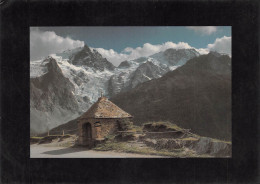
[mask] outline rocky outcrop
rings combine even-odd
[[[201,137],[196,143],[190,146],[190,148],[194,149],[198,154],[209,154],[216,157],[231,156],[232,150],[232,148],[231,143],[229,143],[222,141],[216,140],[209,138],[205,137]]]
[[[143,141],[146,145],[154,148],[158,150],[164,149],[171,150],[181,149],[186,148],[194,151],[198,155],[208,155],[216,157],[231,157],[231,150],[232,148],[231,143],[223,142],[225,141],[215,140],[207,137],[195,138],[189,137],[191,138],[179,139],[172,139],[168,138],[168,139],[164,138],[160,139],[154,139],[147,138]]]
[[[119,68],[129,68],[131,66],[129,62],[130,61],[123,61],[123,63],[122,61],[118,67]]]

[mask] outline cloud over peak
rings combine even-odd
[[[224,36],[216,39],[213,43],[207,45],[206,48],[195,48],[184,42],[180,42],[176,43],[170,41],[160,44],[156,44],[146,43],[141,46],[135,48],[131,47],[127,47],[120,52],[116,52],[116,51],[112,49],[96,48],[91,48],[97,50],[103,57],[108,59],[111,63],[117,66],[124,60],[131,60],[136,59],[140,57],[147,57],[159,52],[162,52],[166,50],[171,48],[176,49],[193,49],[197,50],[201,54],[206,54],[210,51],[215,51],[221,53],[225,53],[231,56],[231,37]],[[58,35],[52,31],[41,31],[37,28],[31,28],[30,33],[30,60],[36,60],[41,59],[49,55],[62,52],[66,50],[84,46],[84,41],[74,40],[69,37],[62,37]],[[208,26],[204,27],[187,27],[196,31],[200,31],[206,34],[212,34],[217,28],[213,26]]]
[[[209,50],[214,51],[216,51],[220,53],[225,53],[231,56],[231,37],[224,36],[221,38],[217,38],[213,44],[208,44],[208,46],[207,46]]]
[[[58,53],[68,49],[71,49],[84,46],[84,42],[79,40],[74,40],[68,37],[65,38],[57,35],[55,32],[51,31],[40,31],[39,29],[31,28],[30,35],[30,60],[35,60],[40,59],[47,56],[51,54]]]
[[[164,42],[166,43],[154,45],[149,43],[145,43],[142,47],[135,47],[137,48],[128,47],[126,48],[120,53],[117,52],[112,49],[107,50],[102,48],[96,48],[96,49],[102,56],[106,58],[116,66],[118,66],[122,61],[127,60],[131,60],[136,59],[140,57],[147,57],[156,53],[165,51],[166,50],[170,48],[179,49],[187,49],[192,48],[188,43],[182,42],[176,43],[178,44],[171,42]]]
[[[116,66],[118,66],[122,61],[127,60],[131,60],[136,59],[140,57],[147,57],[159,52],[162,52],[170,48],[177,49],[194,49],[203,55],[203,54],[207,54],[211,51],[216,51],[216,52],[228,54],[230,57],[231,55],[231,37],[224,36],[221,38],[217,38],[214,43],[210,44],[208,44],[206,48],[197,48],[191,47],[188,43],[182,42],[176,43],[178,44],[171,42],[166,42],[162,44],[152,45],[154,44],[146,43],[141,47],[131,48],[133,47],[127,47],[120,53],[117,52],[112,49],[107,50],[102,48],[96,48],[101,55],[106,58],[112,63]]]

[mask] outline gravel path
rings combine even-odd
[[[90,150],[83,148],[78,148],[58,147],[52,147],[45,145],[40,145],[34,144],[30,146],[30,158],[160,158],[160,156],[146,155],[127,153],[121,153],[110,151],[98,151]]]

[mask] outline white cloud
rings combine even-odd
[[[127,54],[119,53],[118,53],[112,49],[107,50],[102,48],[95,48],[101,55],[109,61],[116,66],[118,66],[122,61],[127,60],[128,60],[129,56]]]
[[[206,48],[199,48],[199,49],[192,47],[187,43],[183,42],[176,43],[170,42],[166,42],[162,44],[154,45],[153,45],[149,43],[145,43],[142,47],[138,47],[134,48],[129,47],[125,48],[120,54],[112,49],[107,50],[102,48],[96,48],[96,49],[102,56],[106,58],[112,63],[116,66],[118,66],[122,61],[127,60],[131,60],[136,59],[140,57],[146,57],[159,52],[164,51],[170,48],[179,49],[190,49],[192,48],[199,52],[202,55],[207,54],[211,51],[215,51],[221,53],[225,53],[231,56],[231,37],[227,37],[225,36],[221,38],[217,38],[213,44],[208,44]]]
[[[146,57],[159,52],[164,51],[170,48],[180,49],[183,48],[190,48],[192,47],[188,44],[183,42],[178,42],[180,43],[176,44],[172,42],[166,42],[166,43],[155,45],[153,45],[149,43],[146,43],[142,46],[144,47],[138,47],[134,49],[135,48],[129,48],[129,47],[124,50],[125,52],[129,52],[130,53],[129,55],[130,59],[135,59],[139,57]]]
[[[206,35],[210,35],[215,32],[217,31],[217,27],[215,26],[187,26],[187,28],[201,34]]]
[[[196,49],[199,53],[203,55],[203,54],[207,54],[211,51],[213,51],[224,54],[228,54],[230,57],[232,54],[231,41],[231,37],[224,36],[220,38],[218,38],[216,39],[213,44],[209,44],[208,43],[207,48],[204,48]]]
[[[187,49],[192,48],[196,49],[200,54],[206,54],[210,51],[216,51],[221,53],[225,53],[231,56],[231,37],[224,37],[216,39],[214,43],[208,44],[206,48],[199,48],[199,49],[192,47],[187,43],[183,42],[176,43],[170,42],[166,42],[162,44],[152,45],[154,44],[146,43],[141,47],[134,48],[130,47],[125,48],[122,52],[118,53],[112,49],[107,50],[102,48],[95,48],[102,56],[106,58],[117,67],[122,61],[127,60],[131,60],[136,59],[140,57],[147,57],[156,53],[165,51],[170,48],[179,49],[183,49],[183,48]],[[84,41],[74,40],[68,37],[65,38],[60,36],[56,35],[56,33],[51,31],[47,31],[43,32],[36,28],[31,28],[30,35],[30,54],[31,60],[41,59],[51,54],[58,53],[68,49],[71,49],[84,46]]]
[[[220,38],[217,38],[213,44],[208,44],[207,48],[211,51],[215,51],[221,53],[225,53],[229,55],[230,57],[231,55],[231,37],[222,36],[224,37]]]
[[[102,56],[106,58],[112,63],[116,66],[118,66],[122,61],[127,60],[131,60],[136,59],[140,57],[146,57],[159,52],[164,51],[170,48],[178,49],[187,48],[185,49],[192,48],[188,43],[180,42],[176,44],[177,43],[170,42],[166,42],[166,43],[155,45],[153,45],[149,43],[145,43],[142,47],[138,47],[134,48],[128,47],[126,48],[120,53],[117,52],[112,49],[107,50],[102,48],[95,48]]]
[[[200,48],[195,50],[200,53],[202,55],[208,54],[209,53],[209,49],[207,48]]]
[[[65,38],[60,36],[56,35],[56,33],[52,31],[47,31],[43,32],[36,28],[31,28],[30,33],[30,60],[34,60],[41,59],[51,54],[58,53],[68,49],[71,49],[84,46],[84,42],[79,40],[74,40],[68,37]]]

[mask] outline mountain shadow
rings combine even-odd
[[[191,129],[191,131],[200,135],[220,139],[231,140],[231,59],[229,56],[225,56],[214,53],[209,53],[208,55],[204,55],[191,59],[184,65],[173,71],[169,72],[160,78],[151,80],[138,85],[133,89],[118,94],[111,99],[111,101],[134,116],[134,124],[141,124],[150,121],[156,121],[163,120],[170,121],[184,128]]]

